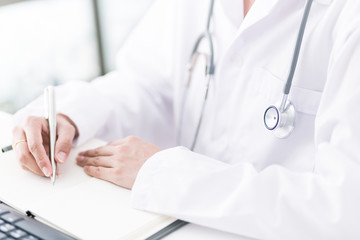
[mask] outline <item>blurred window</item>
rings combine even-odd
[[[10,0],[0,0],[0,107],[0,111],[14,112],[41,94],[46,85],[56,85],[75,80],[84,80],[88,81],[104,73],[114,69],[116,53],[127,36],[153,1],[154,0],[26,0],[22,1]]]

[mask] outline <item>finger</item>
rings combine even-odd
[[[97,166],[109,168],[109,167],[113,167],[113,161],[111,157],[104,156],[98,157],[94,157],[78,156],[76,159],[78,165],[81,166]]]
[[[70,125],[59,122],[57,130],[57,135],[58,137],[55,146],[55,157],[56,161],[60,163],[64,163],[67,159],[69,155],[71,150],[72,144],[75,134],[75,128]]]
[[[40,120],[38,119],[37,121],[33,121],[27,124],[26,124],[24,128],[27,141],[28,149],[35,159],[38,166],[44,174],[44,175],[48,177],[51,176],[52,172],[52,168],[50,162],[43,145],[42,133],[42,129],[44,131],[48,131],[47,128],[47,123],[45,119],[44,120]]]
[[[111,148],[107,145],[99,147],[98,148],[89,150],[82,152],[79,153],[80,156],[92,157],[103,156],[109,156],[113,155],[113,152]]]
[[[22,168],[25,170],[32,172],[41,176],[44,176],[43,172],[41,171],[36,163],[36,162],[31,153],[30,153],[26,142],[21,142],[17,144],[15,143],[18,141],[24,139],[26,139],[25,134],[22,128],[18,126],[13,129],[13,144],[16,156]]]
[[[23,165],[20,163],[22,169],[29,172],[37,174],[37,173],[32,170],[25,165]],[[40,174],[37,175],[44,176],[44,174],[40,171]]]
[[[49,158],[50,156],[50,146],[47,142],[46,144],[44,143],[43,145],[46,153]]]
[[[12,140],[12,144],[13,148],[16,148],[15,144],[16,145],[17,145],[16,143],[21,140],[25,140],[26,141],[25,133],[24,132],[22,127],[20,126],[15,126],[12,130],[12,136],[13,136]],[[20,142],[17,144],[21,144]],[[25,142],[24,142],[22,143],[27,143]]]
[[[109,142],[108,145],[111,146],[115,146],[122,145],[125,141],[126,143],[126,138],[122,139],[121,139]]]
[[[16,153],[18,157],[20,163],[23,169],[27,170],[41,176],[44,176],[44,174],[40,169],[36,162],[36,161],[33,156],[30,152],[28,148],[27,144],[23,144],[19,145],[19,143],[16,148]]]
[[[112,178],[113,173],[111,168],[107,168],[91,166],[85,166],[84,169],[85,173],[89,175],[90,176],[97,178],[102,179],[106,181],[110,181],[111,183],[110,179]]]

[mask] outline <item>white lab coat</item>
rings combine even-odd
[[[137,26],[120,52],[117,70],[90,83],[75,83],[59,87],[57,91],[58,111],[69,115],[78,126],[80,133],[79,144],[94,136],[109,140],[118,139],[128,135],[135,135],[167,149],[160,152],[149,159],[140,171],[133,189],[132,200],[134,207],[171,216],[206,226],[254,238],[267,239],[360,239],[360,113],[357,106],[360,100],[360,0],[314,0],[307,27],[290,97],[297,111],[296,128],[288,139],[278,139],[263,126],[263,114],[267,107],[280,101],[282,94],[282,88],[287,76],[306,0],[257,0],[244,20],[242,0],[217,0],[215,5],[212,29],[215,45],[216,76],[210,87],[210,93],[196,147],[193,153],[187,149],[192,141],[200,110],[203,85],[203,69],[197,70],[185,107],[183,137],[179,147],[176,142],[183,88],[185,67],[195,40],[205,27],[209,1],[176,0],[158,0]],[[40,100],[31,104],[16,115],[17,120],[42,108]]]

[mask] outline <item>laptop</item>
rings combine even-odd
[[[40,240],[45,239],[68,240],[76,239],[74,238],[48,226],[32,218],[31,214],[25,215],[12,208],[4,203],[0,201],[0,240],[12,240],[16,239],[27,240]]]
[[[11,207],[0,201],[0,240],[12,240],[16,239],[23,240],[43,240],[47,239],[66,240],[72,240],[76,238],[59,231],[45,224],[34,219],[31,213],[27,211],[27,215],[23,214]],[[178,229],[187,224],[187,222],[177,220],[171,224],[147,238],[147,240],[159,240]]]

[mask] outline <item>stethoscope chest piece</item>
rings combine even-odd
[[[295,126],[296,113],[295,109],[293,105],[290,101],[287,101],[287,102],[283,110],[282,110],[275,106],[270,106],[265,110],[264,117],[264,122],[265,126],[268,130],[273,131],[275,136],[282,139],[288,137],[292,132]]]

